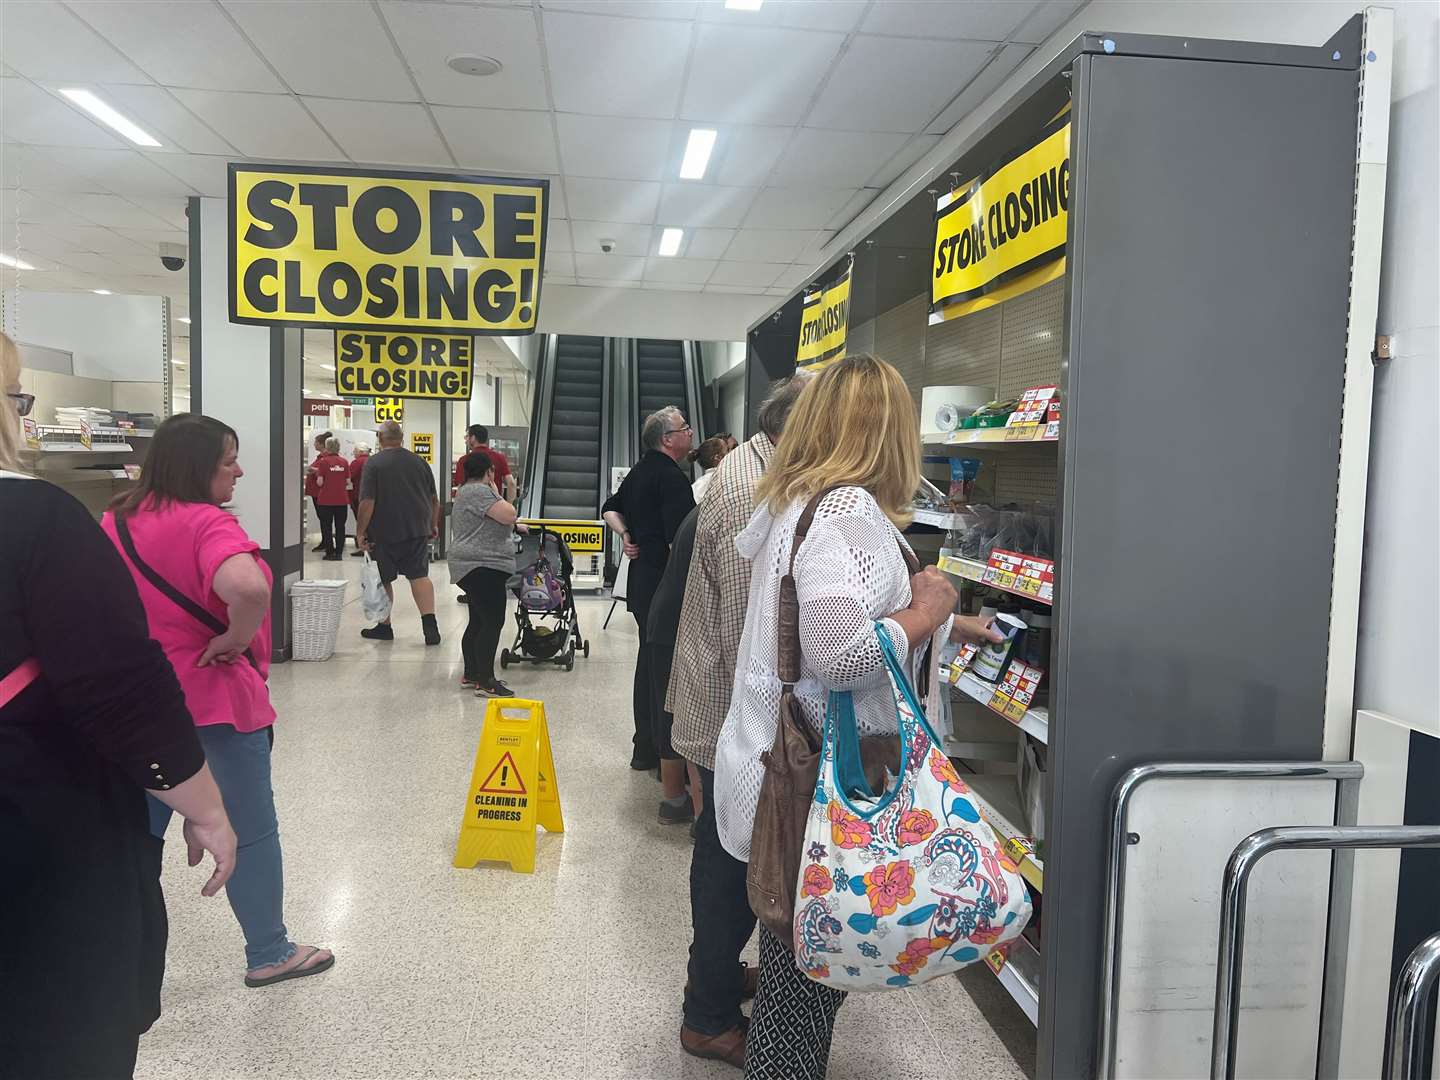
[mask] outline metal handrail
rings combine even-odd
[[[1235,1063],[1248,882],[1255,867],[1264,856],[1276,850],[1397,848],[1402,847],[1440,847],[1440,826],[1402,826],[1384,827],[1352,826],[1297,826],[1262,829],[1245,838],[1232,852],[1223,877],[1211,1061],[1211,1080],[1234,1080]]]
[[[1343,786],[1356,784],[1363,776],[1363,766],[1358,762],[1277,762],[1172,762],[1138,766],[1125,772],[1112,793],[1104,922],[1099,1031],[1098,1075],[1104,1080],[1111,1080],[1115,1075],[1116,1036],[1118,1025],[1118,975],[1124,905],[1123,894],[1127,848],[1140,840],[1127,831],[1128,808],[1137,788],[1154,779],[1221,779],[1254,778],[1285,779],[1327,779],[1339,781]]]
[[[1422,1080],[1423,1048],[1426,1028],[1425,1015],[1430,995],[1440,974],[1440,931],[1420,943],[1409,955],[1396,980],[1389,1019],[1387,1025],[1384,1076],[1387,1080]]]

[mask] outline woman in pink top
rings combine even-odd
[[[330,950],[291,943],[284,923],[282,861],[272,790],[270,759],[275,715],[266,685],[271,649],[270,611],[272,576],[255,543],[224,508],[243,472],[238,463],[238,440],[233,429],[206,415],[179,414],[157,428],[139,485],[114,502],[101,526],[123,555],[143,601],[151,636],[161,644],[176,673],[238,840],[236,867],[227,887],[228,898],[246,939],[246,986],[260,986],[324,971],[335,963]],[[171,810],[150,798],[152,832],[163,839]]]

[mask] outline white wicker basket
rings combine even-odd
[[[334,651],[338,635],[347,584],[346,580],[302,580],[291,586],[293,648],[292,655],[296,661],[321,661],[329,659]]]

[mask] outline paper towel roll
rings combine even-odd
[[[923,387],[920,417],[922,434],[945,434],[958,428],[960,420],[994,398],[994,388],[971,385],[943,385]]]

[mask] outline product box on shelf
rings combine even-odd
[[[1052,385],[1029,388],[1022,394],[1017,405],[1008,418],[1007,427],[1044,423],[1047,419],[1051,401],[1057,402],[1057,420],[1058,418],[1058,387]]]

